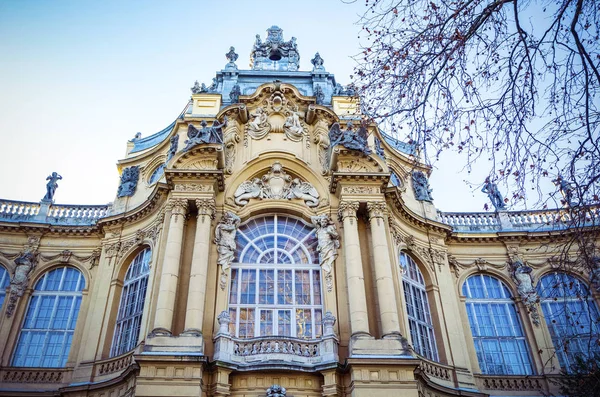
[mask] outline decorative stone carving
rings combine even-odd
[[[322,320],[323,328],[323,336],[334,336],[335,334],[333,327],[336,321],[336,319],[334,315],[329,311],[327,311],[324,316]]]
[[[166,210],[171,211],[171,218],[174,218],[174,222],[177,223],[180,217],[184,220],[184,223],[187,216],[188,204],[188,199],[170,199],[166,206]]]
[[[428,180],[424,173],[420,171],[413,171],[412,176],[413,188],[416,200],[421,201],[427,201],[431,202],[433,199],[431,194],[433,190],[429,186]]]
[[[367,202],[367,208],[369,220],[376,219],[378,226],[381,220],[387,216],[387,208],[385,202]]]
[[[125,197],[132,196],[135,192],[137,184],[139,177],[139,166],[131,166],[123,170],[120,181],[120,185],[118,189],[117,197]]]
[[[54,195],[58,186],[57,181],[62,179],[62,176],[60,175],[56,172],[52,172],[52,174],[47,177],[46,180],[48,181],[46,185],[46,189],[47,189],[46,193],[42,200],[42,201],[51,202],[53,201]]]
[[[321,86],[319,85],[317,85],[314,89],[314,94],[317,106],[318,105],[323,105],[325,100],[325,95]]]
[[[38,258],[36,251],[28,248],[14,260],[16,267],[10,283],[9,295],[10,293],[9,301],[6,312],[7,317],[11,317],[16,307],[17,300],[24,294],[29,282],[29,275],[37,264]]]
[[[376,136],[374,140],[375,144],[375,151],[377,155],[381,158],[385,160],[385,152],[381,144],[381,140],[378,138]]]
[[[216,204],[214,199],[196,199],[195,202],[198,212],[198,218],[201,222],[205,221],[207,216],[211,220],[213,219],[216,211]]]
[[[207,89],[204,83],[203,82],[201,86],[197,80],[196,80],[194,84],[190,89],[193,95],[194,94],[199,94],[207,91]]]
[[[277,26],[273,26],[267,30],[267,37],[264,42],[261,40],[260,35],[256,35],[256,40],[251,53],[251,66],[253,70],[269,70],[292,71],[298,71],[300,58],[295,37],[286,43],[283,39],[283,30]]]
[[[344,186],[342,189],[342,193],[353,194],[368,194],[379,193],[379,189],[375,187],[371,186]]]
[[[240,141],[240,137],[238,133],[238,129],[239,125],[236,120],[231,122],[229,122],[225,129],[224,134],[224,138],[223,143],[225,147],[225,173],[230,175],[233,173],[233,169],[235,161],[236,151],[236,144]]]
[[[344,88],[341,84],[337,83],[335,87],[334,86],[333,95],[336,96],[356,96],[356,90],[354,86],[353,85],[349,85]]]
[[[293,178],[285,172],[280,162],[276,161],[272,166],[270,171],[261,178],[255,178],[250,181],[246,181],[240,184],[234,193],[234,203],[240,206],[248,205],[249,199],[253,198],[260,199],[302,199],[308,207],[317,207],[319,204],[319,193],[310,183],[302,181],[298,178]]]
[[[534,281],[531,273],[533,269],[525,264],[519,256],[518,254],[512,254],[510,262],[511,270],[511,274],[517,285],[517,291],[527,309],[531,316],[532,322],[538,327],[540,323],[540,318],[537,307],[537,302],[540,301],[534,286]]]
[[[233,105],[233,103],[238,103],[239,101],[239,97],[241,94],[241,89],[239,85],[240,84],[235,84],[232,88],[229,95],[230,101]]]
[[[218,121],[214,121],[211,127],[207,127],[207,122],[204,120],[201,121],[201,129],[197,129],[193,124],[189,124],[187,134],[188,138],[185,142],[186,146],[182,149],[183,153],[198,145],[212,143],[223,143],[222,132],[222,128],[227,125],[227,117],[225,117],[223,123],[219,124]]]
[[[228,311],[222,311],[217,317],[217,318],[219,324],[219,328],[218,335],[228,335],[230,334],[229,329],[229,325],[231,322],[231,318]]]
[[[316,124],[314,131],[313,142],[318,145],[318,153],[319,161],[321,165],[322,169],[323,176],[329,172],[328,151],[330,146],[330,142],[328,132],[328,125],[326,119],[319,119]]]
[[[178,148],[179,136],[178,134],[177,134],[170,138],[170,147],[168,153],[166,162],[173,158],[176,153]]]
[[[271,386],[266,390],[266,397],[286,397],[287,393],[285,388],[279,385],[275,384]]]
[[[325,71],[323,58],[320,56],[319,52],[317,52],[314,57],[311,61],[312,66],[313,64],[313,68],[312,70],[313,72],[318,71]]]
[[[351,160],[342,160],[338,162],[338,171],[345,172],[367,172],[372,171],[365,163],[361,161]]]
[[[600,292],[600,257],[594,256],[592,260],[591,268],[589,278],[590,283],[597,292]]]
[[[235,239],[239,225],[241,221],[239,217],[231,212],[228,211],[224,213],[221,220],[217,226],[215,232],[215,237],[214,242],[217,246],[218,256],[217,263],[221,266],[220,287],[224,291],[226,286],[228,277],[228,271],[233,260],[234,260],[236,245]]]
[[[317,230],[316,232],[318,243],[317,249],[319,253],[320,264],[325,276],[326,287],[328,292],[332,292],[333,280],[332,272],[333,268],[333,264],[338,255],[337,250],[340,246],[339,235],[333,222],[327,214],[311,217],[311,221]]]
[[[252,138],[258,140],[264,138],[268,134],[271,129],[271,125],[268,123],[267,114],[263,107],[258,107],[254,112],[250,114],[251,118],[252,118],[247,125],[246,131]]]
[[[214,191],[214,190],[213,186],[209,185],[198,184],[192,183],[188,183],[190,184],[175,184],[174,189],[175,191],[188,192],[210,192]]]
[[[289,139],[296,142],[302,140],[307,133],[306,132],[304,127],[301,123],[300,119],[300,115],[298,111],[298,107],[294,106],[293,110],[288,110],[286,113],[286,120],[283,129],[286,136]]]
[[[228,61],[228,64],[224,67],[227,69],[237,69],[237,65],[234,63],[238,60],[238,55],[235,51],[235,47],[231,46],[228,53],[225,54],[226,57]]]
[[[90,263],[89,269],[91,270],[93,267],[98,266],[101,256],[101,248],[96,248],[98,249],[93,250],[91,254],[88,258],[84,258]]]
[[[342,201],[339,203],[338,214],[339,219],[342,223],[346,217],[350,217],[350,223],[352,224],[357,218],[357,212],[359,208],[359,201]]]
[[[367,130],[365,125],[361,125],[360,129],[355,130],[352,122],[348,122],[347,125],[346,130],[341,130],[339,123],[334,123],[329,132],[329,136],[332,148],[338,145],[342,145],[347,149],[358,151],[366,155],[370,155],[371,151],[367,142]]]
[[[485,181],[483,186],[481,190],[482,192],[487,194],[490,200],[496,211],[506,210],[506,205],[496,183],[491,182],[488,177]]]

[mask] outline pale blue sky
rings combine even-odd
[[[337,0],[305,1],[176,1],[0,0],[0,167],[0,198],[37,202],[45,193],[45,179],[53,170],[64,176],[54,197],[57,203],[80,204],[100,204],[112,201],[116,194],[119,179],[115,163],[125,154],[126,144],[138,131],[147,136],[162,129],[173,121],[187,102],[194,80],[209,84],[216,71],[226,64],[225,54],[232,45],[240,56],[237,62],[239,68],[247,70],[250,50],[256,33],[265,38],[267,28],[275,24],[283,28],[285,40],[296,36],[301,57],[301,70],[311,70],[310,60],[318,50],[325,61],[325,67],[343,84],[349,83],[354,61],[349,57],[359,52],[358,27],[355,23],[364,8],[363,0],[347,5]],[[435,171],[431,181],[436,207],[448,211],[481,211],[486,200],[484,193],[473,193],[463,181],[456,161],[449,161]]]

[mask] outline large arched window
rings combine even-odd
[[[546,323],[550,332],[559,362],[563,369],[569,370],[575,361],[575,357],[587,357],[591,353],[600,351],[598,336],[600,329],[600,318],[597,306],[593,301],[588,289],[581,281],[570,275],[564,273],[554,272],[541,278],[537,286]]]
[[[234,335],[241,338],[276,335],[303,338],[316,338],[321,336],[322,305],[321,278],[318,254],[316,250],[317,242],[314,228],[296,218],[275,215],[252,219],[239,227],[236,239],[237,244],[236,261],[232,266],[229,299],[229,310],[232,321],[231,330]]]
[[[414,260],[404,252],[400,252],[400,263],[403,269],[403,286],[407,309],[410,332],[414,350],[419,354],[432,360],[438,361],[439,359],[435,339],[429,304],[423,276]]]
[[[502,282],[491,276],[478,274],[468,278],[463,286],[463,293],[466,297],[466,307],[477,356],[482,374],[490,374],[528,375],[532,373],[532,366],[525,337],[510,291]]]
[[[10,277],[8,271],[2,266],[0,266],[0,309],[2,308],[6,295],[6,290],[10,282]]]
[[[83,275],[77,269],[65,266],[48,271],[35,285],[34,291],[29,302],[23,326],[20,333],[15,352],[12,365],[22,367],[64,367],[68,357],[81,302],[85,281]]]
[[[137,345],[140,329],[148,280],[151,252],[150,248],[146,248],[136,256],[129,266],[125,278],[121,296],[111,351],[111,357],[120,355],[131,350]]]

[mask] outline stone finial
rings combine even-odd
[[[313,66],[313,72],[316,71],[325,71],[324,65],[324,61],[322,57],[320,56],[319,52],[317,52],[314,57],[311,61],[311,63]]]
[[[51,202],[53,201],[54,195],[58,186],[57,181],[62,179],[62,176],[60,175],[56,172],[52,172],[52,174],[47,177],[46,180],[48,181],[46,187],[47,190],[45,195],[42,200],[42,201]]]
[[[219,329],[218,334],[223,335],[228,335],[230,334],[229,329],[229,325],[231,322],[231,318],[228,312],[227,311],[223,311],[218,315],[217,319],[219,324]]]
[[[237,53],[235,51],[235,47],[231,46],[228,53],[224,54],[229,62],[226,66],[226,69],[237,69],[237,65],[235,63],[239,57]]]
[[[335,333],[333,327],[336,321],[336,319],[334,315],[329,311],[328,310],[322,320],[322,323],[324,328],[323,332],[323,336],[331,336],[335,335]]]

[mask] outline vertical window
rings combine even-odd
[[[502,282],[495,278],[487,275],[475,275],[468,278],[463,286],[463,293],[466,297],[466,307],[479,365],[482,373],[487,374],[532,375],[532,367],[526,340],[510,291]]]
[[[414,260],[405,253],[401,251],[400,256],[400,263],[404,270],[403,277],[403,285],[409,323],[410,332],[414,350],[419,354],[427,358],[435,361],[439,360],[435,339],[433,327],[428,300],[423,277]]]
[[[303,338],[316,338],[321,336],[322,308],[322,299],[320,269],[316,248],[317,243],[314,229],[299,219],[280,216],[269,216],[253,219],[240,226],[236,236],[237,248],[236,257],[238,261],[232,264],[231,280],[229,295],[229,309],[232,321],[229,329],[236,337],[245,338],[276,335]]]
[[[64,367],[67,360],[78,315],[85,283],[84,278],[77,269],[70,267],[61,267],[48,272],[35,284],[34,291],[30,299],[22,328],[19,337],[13,359],[12,365],[19,367]]]
[[[117,318],[111,351],[111,357],[117,356],[133,349],[137,344],[140,330],[149,273],[149,265],[151,257],[151,252],[150,248],[146,248],[136,256],[129,266],[125,278]]]
[[[586,357],[595,352],[600,353],[600,343],[598,336],[600,329],[600,318],[597,306],[592,299],[589,290],[581,281],[567,274],[558,272],[549,274],[541,278],[537,287],[546,323],[550,332],[557,356],[561,367],[568,371],[575,362],[575,357]]]
[[[0,309],[1,311],[6,295],[6,290],[10,283],[10,277],[8,271],[2,266],[0,266]]]
[[[149,176],[148,184],[151,185],[157,182],[164,174],[164,170],[166,166],[166,164],[162,163],[164,164],[159,165],[152,173],[150,177]]]

